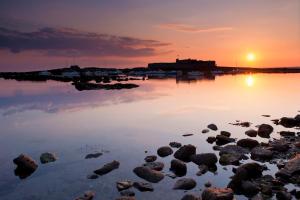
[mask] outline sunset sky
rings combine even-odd
[[[148,62],[167,61],[173,61],[177,58],[187,58],[216,60],[219,66],[279,67],[286,66],[300,66],[300,0],[183,0],[64,0],[0,0],[0,71],[22,71],[63,67],[75,64],[82,66],[115,67],[131,67],[146,66]]]

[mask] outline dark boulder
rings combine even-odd
[[[190,158],[191,156],[196,154],[196,147],[190,144],[189,145],[185,145],[181,147],[175,152],[174,157],[182,161],[186,162],[190,162]]]
[[[211,144],[215,142],[216,140],[216,138],[214,137],[208,137],[206,141]]]
[[[85,156],[85,159],[88,159],[97,158],[103,155],[103,153],[98,152],[96,153],[92,153]]]
[[[173,148],[179,148],[183,145],[181,143],[177,142],[170,142],[169,145]]]
[[[102,167],[99,169],[94,171],[94,173],[101,176],[106,174],[114,170],[119,168],[120,163],[119,162],[114,160],[114,161],[111,162],[106,164]]]
[[[24,179],[31,175],[38,167],[38,165],[35,160],[33,160],[30,156],[23,154],[21,154],[16,158],[12,161],[17,165],[17,168],[15,170],[15,175],[19,177],[20,179]]]
[[[152,185],[152,184],[144,182],[134,182],[133,186],[137,189],[142,192],[149,191],[154,191],[154,189]]]
[[[173,187],[173,189],[178,190],[190,190],[194,188],[195,186],[196,188],[196,184],[197,184],[195,180],[190,178],[183,178],[178,180],[177,180]]]
[[[166,157],[174,153],[173,152],[173,151],[171,147],[167,146],[162,146],[164,147],[160,147],[157,151],[157,154],[161,157]]]
[[[288,161],[283,168],[282,168],[276,173],[276,177],[279,177],[285,180],[290,181],[295,176],[299,176],[300,174],[300,154],[299,152],[296,156]]]
[[[227,137],[228,136],[221,135],[217,135],[216,138],[216,144],[220,146],[230,143],[235,142],[235,139]]]
[[[218,129],[216,125],[214,124],[210,124],[206,127],[214,131],[217,131]]]
[[[279,124],[285,127],[286,128],[292,128],[296,126],[299,126],[300,124],[300,122],[296,119],[294,118],[284,117],[280,119]]]
[[[221,135],[228,137],[232,136],[231,135],[231,133],[226,131],[221,131],[220,134]]]
[[[218,160],[217,156],[213,153],[203,153],[201,154],[196,154],[192,156],[191,157],[191,161],[198,165],[214,166],[218,161]]]
[[[164,177],[164,173],[163,175],[161,172],[154,170],[151,169],[147,167],[142,166],[140,167],[136,167],[133,171],[137,176],[144,179],[149,182],[154,183],[160,182]]]
[[[164,163],[160,162],[149,162],[142,165],[146,167],[147,167],[153,170],[160,171],[162,171],[164,167]]]
[[[271,160],[273,156],[273,152],[272,151],[262,147],[256,147],[251,150],[251,159],[259,161],[262,161]]]
[[[232,189],[228,188],[208,188],[204,190],[202,194],[202,200],[232,200],[234,199],[234,195]]]
[[[251,137],[256,137],[258,133],[256,130],[252,129],[248,130],[244,133],[248,136]]]
[[[183,197],[181,200],[201,200],[201,198],[195,195],[191,194],[187,194],[184,196]]]
[[[272,126],[268,124],[261,124],[258,129],[258,135],[263,138],[270,138],[270,135],[273,131],[274,130]]]
[[[174,172],[174,174],[178,176],[182,176],[186,175],[187,171],[187,167],[185,163],[182,161],[175,159],[174,158],[171,162],[171,165],[170,170]]]
[[[116,186],[119,192],[120,191],[121,191],[131,188],[133,184],[131,181],[118,181],[116,184]]]
[[[158,156],[152,155],[148,156],[146,156],[144,160],[146,161],[144,162],[152,162],[156,161],[157,157]]]
[[[240,139],[237,143],[237,145],[242,147],[251,149],[257,146],[259,146],[259,142],[255,140],[248,138],[244,139]]]

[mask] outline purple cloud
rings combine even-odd
[[[73,29],[65,28],[60,29],[56,28],[43,28],[34,32],[22,32],[15,30],[11,30],[0,27],[0,49],[7,49],[14,53],[19,53],[23,51],[42,51],[49,55],[58,56],[107,56],[130,57],[139,57],[156,55],[161,47],[167,46],[170,44],[152,40],[146,40],[129,37],[123,37],[105,34],[101,34],[88,32],[84,32]]]

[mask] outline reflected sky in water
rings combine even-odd
[[[216,135],[218,133],[201,134],[201,130],[211,123],[216,123],[220,130],[230,131],[235,138],[244,137],[245,128],[228,125],[236,120],[248,121],[252,122],[252,128],[261,123],[271,123],[270,120],[285,116],[295,116],[300,108],[299,102],[300,96],[299,74],[251,74],[253,75],[219,76],[214,80],[205,80],[189,82],[178,82],[174,79],[154,79],[135,82],[141,86],[137,89],[113,91],[87,91],[79,92],[69,83],[51,82],[21,82],[0,80],[0,124],[1,128],[0,153],[0,199],[73,199],[89,189],[94,190],[98,193],[97,199],[115,199],[118,195],[114,182],[122,179],[141,180],[132,173],[133,168],[143,163],[143,159],[146,155],[155,154],[157,148],[172,141],[176,141],[185,144],[193,144],[197,146],[197,152],[212,152],[212,146],[205,141],[208,136]],[[40,165],[37,171],[27,179],[21,181],[13,175],[14,166],[11,160],[21,153],[27,153],[37,160],[40,154],[47,151],[54,152],[60,157],[57,162],[46,165]],[[210,173],[200,177],[195,176],[198,168],[188,163],[189,171],[188,176],[195,178],[198,184],[197,189],[192,190],[197,193],[209,179],[216,186],[227,186],[228,178],[231,174],[231,167],[226,171],[219,166],[218,176]],[[168,192],[175,199],[183,195],[183,191],[175,191],[171,190],[174,180],[167,177],[160,183],[154,185],[155,189],[154,193],[142,193],[136,192],[137,199],[162,199],[162,194]],[[94,180],[87,180],[85,176],[105,163],[115,159],[121,162],[120,169],[98,179]],[[88,160],[83,159],[86,154],[100,150],[110,151],[98,159]],[[166,164],[165,172],[168,172],[170,157],[161,160]],[[192,137],[181,137],[185,133],[195,133]],[[278,137],[276,133],[282,127],[275,127],[276,132],[271,136]],[[270,114],[271,118],[262,117],[263,114]],[[145,154],[146,149],[149,153]]]

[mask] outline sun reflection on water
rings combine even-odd
[[[248,75],[245,80],[246,84],[248,87],[252,87],[254,85],[255,81],[252,75]]]

